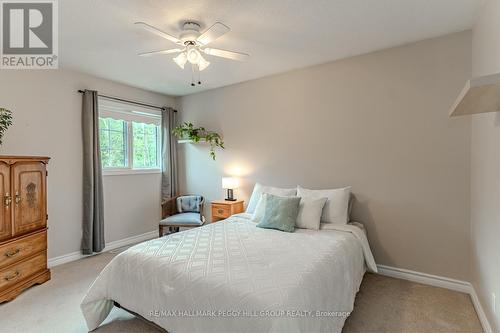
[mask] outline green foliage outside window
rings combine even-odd
[[[132,122],[133,136],[133,168],[153,168],[159,166],[158,155],[159,149],[158,145],[159,129],[158,125]]]
[[[154,124],[135,122],[128,122],[124,120],[109,118],[99,118],[99,123],[100,143],[102,167],[105,168],[118,169],[122,168],[145,169],[160,168],[160,162],[159,158],[160,148],[159,142],[160,134],[159,126]]]
[[[127,145],[126,141],[127,129],[127,123],[122,120],[118,120],[110,118],[99,118],[99,124],[101,155],[102,164],[103,168],[122,168],[127,167]]]

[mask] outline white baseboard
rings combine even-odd
[[[377,265],[379,274],[391,277],[398,278],[414,282],[457,291],[469,294],[472,287],[469,282],[433,275],[404,269],[397,268],[389,266],[381,265]]]
[[[481,324],[485,333],[493,333],[493,331],[486,316],[478,297],[471,283],[464,281],[419,272],[382,265],[377,265],[378,269],[378,273],[382,275],[401,279],[423,284],[448,289],[469,294]]]
[[[484,311],[480,301],[474,288],[471,285],[471,291],[470,296],[472,300],[475,309],[482,326],[485,333],[493,333],[492,327],[491,327],[487,317]]]
[[[155,238],[158,236],[158,231],[154,230],[146,233],[107,243],[103,251],[104,252],[113,250],[122,247],[130,245]],[[83,254],[79,251],[71,253],[56,257],[48,259],[48,266],[49,268],[77,260],[88,256]]]

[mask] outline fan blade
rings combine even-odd
[[[177,44],[182,44],[182,42],[177,38],[158,29],[146,23],[142,22],[136,22],[135,24],[150,32],[154,34],[170,41]]]
[[[155,51],[139,53],[138,55],[141,56],[149,56],[163,54],[167,54],[178,53],[183,51],[183,49],[175,48],[177,49],[171,49]]]
[[[203,45],[206,45],[212,42],[220,37],[230,31],[230,28],[223,24],[219,22],[217,22],[214,24],[207,30],[201,35],[197,38],[197,42],[198,42]]]
[[[229,51],[220,49],[210,48],[206,48],[202,50],[205,54],[216,56],[233,60],[243,61],[247,59],[249,56],[248,54],[237,52]]]

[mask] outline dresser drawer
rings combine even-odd
[[[20,262],[14,265],[9,266],[6,268],[0,269],[0,290],[6,289],[17,284],[24,279],[28,278],[36,273],[46,270],[47,266],[47,256],[45,251],[29,259]]]
[[[231,210],[230,206],[226,205],[224,205],[212,204],[212,216],[217,217],[223,218],[227,218],[231,216]]]
[[[15,241],[11,242],[5,244],[0,246],[0,270],[1,268],[19,261],[31,256],[36,253],[43,251],[47,248],[47,233],[48,232],[44,231],[39,233],[25,237],[20,238]]]

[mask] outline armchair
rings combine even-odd
[[[170,232],[178,232],[180,227],[190,228],[202,226],[205,222],[204,209],[204,197],[200,195],[182,195],[184,196],[179,196],[168,199],[162,203],[162,219],[159,224],[159,237],[162,237],[164,232],[164,228],[168,227]]]

